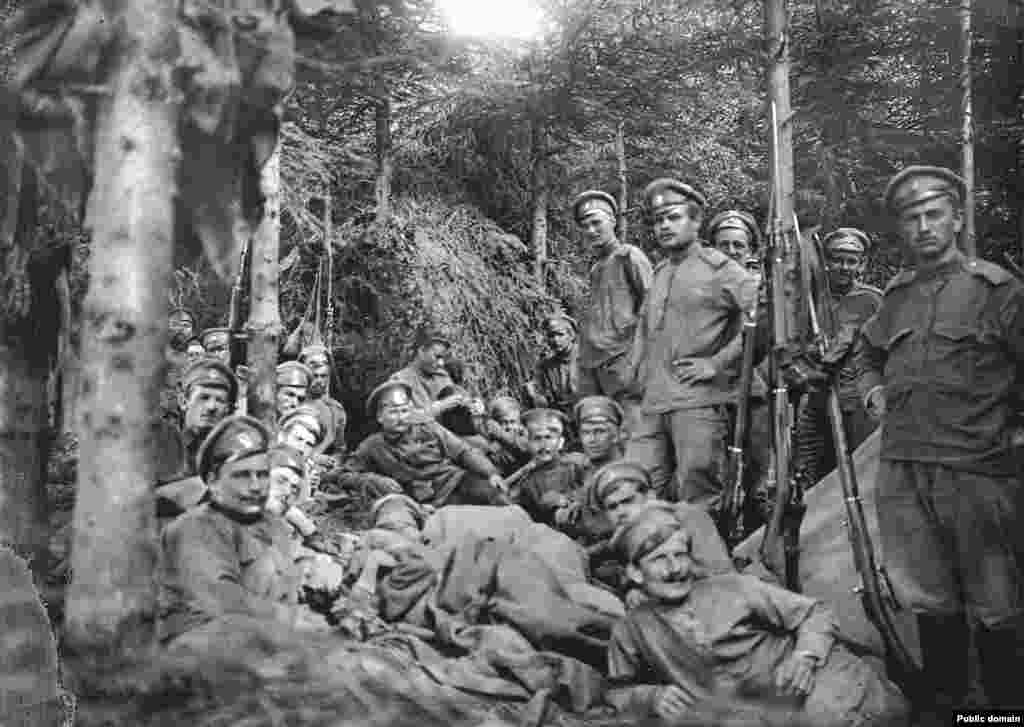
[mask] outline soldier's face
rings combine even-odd
[[[266,510],[271,513],[280,516],[284,514],[290,506],[299,491],[302,478],[300,474],[288,467],[275,467],[270,470],[269,493],[266,505]]]
[[[527,434],[528,450],[535,460],[542,463],[552,461],[561,450],[564,445],[564,440],[560,427],[547,422],[539,423],[527,426]]]
[[[279,418],[287,414],[296,408],[307,398],[308,392],[307,387],[301,386],[279,385],[275,393],[277,412]]]
[[[329,388],[330,372],[330,366],[325,362],[311,362],[310,367],[313,375],[309,389],[309,394],[314,397],[318,398],[327,394]]]
[[[668,251],[675,250],[684,250],[698,238],[702,220],[702,213],[697,205],[680,204],[655,212],[653,216],[653,229],[656,240],[661,248]]]
[[[751,252],[749,235],[741,229],[727,228],[718,232],[715,236],[714,244],[715,248],[745,266]]]
[[[638,483],[628,480],[622,480],[614,490],[606,494],[603,503],[604,509],[613,525],[618,526],[626,522],[635,511],[646,504],[648,500],[647,494],[641,491]]]
[[[568,352],[571,348],[575,340],[575,337],[572,330],[568,325],[558,324],[551,325],[546,333],[546,337],[549,347],[554,353],[559,354]]]
[[[286,428],[280,434],[279,441],[283,445],[293,448],[302,455],[306,457],[311,455],[317,443],[317,435],[299,422],[294,422]]]
[[[263,512],[269,495],[269,457],[265,452],[222,465],[215,479],[211,482],[209,487],[212,500],[221,507],[231,512],[247,516],[257,515]]]
[[[949,196],[930,199],[903,210],[899,216],[899,224],[904,242],[911,256],[920,263],[935,263],[955,254],[957,240],[962,228],[962,215]]]
[[[615,222],[607,213],[596,211],[588,214],[578,225],[584,240],[593,252],[600,252],[613,243],[615,239]]]
[[[189,344],[186,350],[187,360],[190,362],[197,360],[206,356],[206,351],[200,342],[194,342]]]
[[[435,342],[421,348],[418,355],[418,360],[421,370],[428,374],[434,375],[439,374],[445,371],[445,362],[449,354],[448,346],[440,342]]]
[[[523,434],[524,430],[521,421],[521,412],[517,409],[511,409],[498,413],[493,419],[501,429],[507,434],[514,436],[519,436]]]
[[[180,346],[186,341],[194,335],[194,325],[190,315],[180,311],[171,315],[168,321],[168,325],[171,341],[173,345]]]
[[[593,461],[600,461],[606,459],[612,454],[619,442],[620,431],[618,426],[609,421],[583,421],[580,426],[580,440],[584,454]]]
[[[230,353],[228,343],[228,338],[225,336],[210,336],[204,343],[206,349],[207,355],[218,359],[225,363],[229,362]]]
[[[638,562],[627,567],[627,574],[651,599],[664,603],[678,603],[685,600],[692,589],[695,571],[694,564],[690,554],[690,541],[685,531],[679,530],[653,551],[642,558]]]
[[[218,387],[214,387],[198,384],[191,387],[187,396],[184,417],[184,424],[186,429],[201,431],[211,429],[229,413],[231,403],[227,390]]]
[[[829,285],[833,292],[844,293],[849,291],[857,279],[862,273],[866,264],[866,256],[850,251],[836,251],[829,253],[827,261],[827,271],[829,278]]]
[[[395,390],[379,403],[378,420],[382,431],[396,434],[403,433],[409,429],[409,419],[412,413],[412,407],[411,402],[405,392],[401,390]]]

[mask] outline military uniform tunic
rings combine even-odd
[[[600,395],[610,396],[630,410],[635,408],[628,373],[629,357],[641,308],[652,280],[652,266],[645,253],[633,245],[618,243],[612,251],[593,265],[590,272],[590,299],[581,328],[578,363],[579,367],[579,395]],[[632,418],[631,410],[627,415],[627,422]]]
[[[640,420],[627,445],[627,459],[640,463],[649,471],[654,488],[669,498],[699,503],[710,509],[716,508],[722,491],[721,472],[728,429],[728,405],[735,401],[738,370],[736,363],[741,352],[741,313],[751,308],[757,294],[757,281],[740,265],[722,253],[695,241],[681,256],[666,258],[655,267],[652,286],[642,311],[633,354],[633,369],[644,391]],[[673,363],[681,358],[711,358],[719,371],[713,379],[700,382],[679,382]],[[673,457],[675,461],[675,488],[667,488]]]
[[[959,257],[935,270],[902,272],[887,288],[881,309],[864,327],[859,359],[864,370],[863,393],[884,384],[886,408],[882,439],[879,501],[878,505],[883,548],[888,563],[902,572],[898,582],[906,582],[904,598],[917,612],[956,613],[965,605],[989,627],[1024,613],[1024,552],[1018,532],[1024,510],[1024,489],[1010,439],[1010,421],[1024,368],[1024,286],[994,263]]]
[[[578,344],[574,344],[570,350],[563,354],[554,354],[541,359],[536,368],[533,383],[537,396],[531,396],[530,406],[541,408],[552,408],[569,415],[579,396],[579,381]]]

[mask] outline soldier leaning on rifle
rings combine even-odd
[[[882,291],[858,281],[867,263],[870,238],[858,228],[838,228],[825,237],[822,244],[831,297],[824,303],[830,307],[835,330],[826,330],[830,345],[825,357],[825,365],[835,368],[845,431],[850,452],[854,451],[877,427],[877,422],[868,415],[859,395],[858,382],[862,374],[857,360],[851,353],[854,342],[865,323],[876,313],[882,302]],[[836,467],[836,456],[827,410],[827,391],[821,387],[812,390],[802,405],[798,417],[799,447],[796,466],[807,474],[809,483],[816,483]]]
[[[898,224],[910,265],[887,286],[880,311],[865,325],[861,340],[862,390],[868,411],[884,418],[877,508],[883,547],[888,564],[901,572],[902,600],[918,614],[926,683],[935,690],[927,707],[937,708],[939,720],[949,720],[940,710],[963,703],[968,689],[968,617],[979,625],[977,640],[983,687],[993,705],[1005,707],[1024,705],[1019,675],[1024,671],[1024,549],[1021,533],[1024,493],[1019,455],[1012,446],[1009,424],[1024,365],[1024,286],[1004,269],[987,261],[966,258],[956,246],[962,226],[963,181],[949,169],[917,166],[905,169],[891,180],[885,195],[886,205]]]
[[[742,352],[741,317],[757,296],[757,284],[743,267],[719,251],[705,247],[698,239],[706,202],[704,196],[685,183],[667,178],[653,181],[643,192],[655,234],[665,258],[656,266],[652,285],[642,311],[635,341],[632,364],[637,383],[644,389],[642,416],[627,445],[627,459],[641,463],[650,473],[656,490],[668,499],[697,503],[712,511],[719,507],[723,488],[722,475],[728,424],[728,405],[735,400],[739,358]],[[670,487],[673,460],[675,464],[674,482]]]
[[[759,321],[763,321],[767,311],[766,291],[762,287],[759,256],[762,243],[761,235],[754,218],[748,213],[737,210],[726,210],[716,215],[708,224],[707,232],[710,243],[716,249],[730,257],[746,269],[758,287],[760,299]],[[744,454],[747,465],[746,470],[753,492],[760,496],[767,495],[762,488],[770,467],[772,414],[765,379],[759,367],[754,367],[749,400],[748,437],[749,447]],[[731,414],[735,417],[735,406]]]
[[[651,283],[652,265],[641,248],[618,241],[615,231],[618,206],[612,195],[592,189],[577,196],[572,205],[573,217],[586,243],[597,258],[589,272],[590,296],[582,322],[579,340],[578,367],[578,392],[580,396],[603,395],[614,399],[624,410],[627,430],[631,428],[639,410],[639,396],[628,377],[629,357],[640,309]]]

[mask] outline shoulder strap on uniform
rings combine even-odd
[[[700,244],[701,248],[699,253],[703,259],[713,267],[717,269],[727,264],[732,259],[720,251],[714,248],[708,246],[702,241],[698,241],[693,244]]]
[[[891,279],[884,290],[883,295],[888,295],[894,290],[908,284],[913,281],[916,276],[916,272],[913,270],[903,270]]]
[[[970,273],[984,278],[992,284],[996,286],[1006,284],[1015,278],[1011,273],[1000,266],[984,259],[973,258],[966,261],[966,268]]]

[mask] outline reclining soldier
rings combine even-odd
[[[803,725],[818,727],[907,724],[907,706],[898,689],[834,639],[836,628],[831,610],[823,603],[742,574],[708,574],[694,561],[692,535],[671,510],[655,507],[635,513],[616,534],[615,545],[626,564],[629,580],[643,591],[646,599],[614,627],[609,653],[609,676],[615,686],[608,694],[609,701],[624,710],[656,715],[670,723],[719,724],[732,711],[748,710],[760,718],[758,724]]]
[[[433,418],[413,409],[412,392],[408,384],[395,380],[388,380],[376,388],[368,397],[366,411],[375,415],[382,430],[365,438],[353,454],[329,480],[331,487],[351,491],[366,487],[382,495],[392,492],[405,492],[418,502],[439,506],[449,504],[508,505],[501,476],[486,455],[439,425]]]

